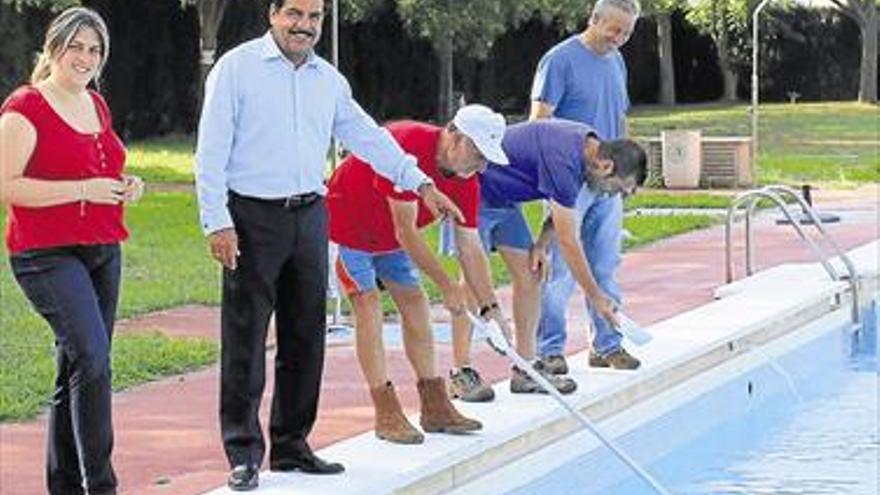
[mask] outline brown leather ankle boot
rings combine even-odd
[[[427,379],[419,379],[417,386],[421,402],[421,414],[420,423],[424,431],[429,433],[442,432],[456,434],[464,433],[481,429],[482,425],[479,421],[467,418],[456,410],[449,399],[443,377],[436,377]]]
[[[389,380],[385,385],[370,389],[375,412],[375,433],[378,438],[395,443],[406,444],[421,444],[425,437],[408,420],[403,412],[395,392],[393,385]]]

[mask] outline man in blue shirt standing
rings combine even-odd
[[[585,123],[593,127],[603,140],[613,140],[627,135],[625,114],[629,107],[626,85],[626,67],[618,49],[628,41],[640,13],[638,0],[598,0],[593,9],[587,29],[554,46],[540,61],[533,81],[531,119],[558,117]],[[623,303],[615,275],[620,258],[623,208],[621,194],[598,193],[585,187],[578,198],[576,208],[581,219],[579,223],[581,241],[596,280],[604,293],[616,305]],[[551,246],[551,279],[546,283],[542,293],[541,316],[538,332],[538,352],[549,371],[563,374],[569,369],[563,357],[566,337],[565,317],[567,301],[574,289],[575,281],[559,254],[558,244],[554,242]],[[621,346],[621,334],[615,330],[616,322],[613,316],[606,318],[592,300],[586,301],[593,320],[592,347],[589,362],[591,366],[621,369],[635,369],[641,364]]]
[[[542,360],[535,360],[535,344],[541,282],[543,278],[544,254],[551,239],[555,237],[562,260],[591,303],[598,316],[605,319],[614,319],[614,307],[597,284],[579,239],[579,217],[575,205],[584,187],[592,194],[632,194],[645,179],[647,158],[644,151],[637,143],[625,139],[601,142],[591,126],[561,119],[545,119],[508,126],[501,146],[511,163],[505,167],[490,165],[480,176],[480,200],[478,231],[485,248],[497,250],[508,268],[513,282],[513,308],[517,352],[527,359],[562,393],[574,392],[576,384],[572,379],[551,373]],[[469,353],[470,332],[466,318],[454,320],[454,360],[457,367],[451,374],[452,394],[466,401],[492,400],[491,389],[473,386],[479,374],[470,366]],[[522,203],[541,199],[549,201],[550,214],[534,244],[521,208]],[[543,392],[539,385],[520,369],[513,369],[509,387],[514,394]],[[477,395],[476,390],[489,390]]]
[[[416,165],[415,158],[409,155],[354,102],[348,82],[335,68],[314,53],[323,18],[323,0],[272,0],[269,10],[270,29],[264,36],[243,44],[222,56],[207,78],[196,153],[196,178],[201,222],[212,256],[223,265],[221,324],[221,378],[220,421],[225,452],[232,470],[227,483],[232,490],[253,490],[258,484],[258,471],[266,450],[258,415],[265,379],[266,334],[270,317],[274,312],[277,337],[274,390],[270,421],[270,466],[272,470],[330,474],[342,472],[344,466],[315,457],[306,440],[315,420],[324,358],[328,256],[327,214],[324,206],[326,159],[332,135],[402,189],[417,191],[434,214],[462,217],[457,208]]]

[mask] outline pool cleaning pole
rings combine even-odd
[[[664,487],[649,473],[638,465],[633,459],[617,446],[615,442],[603,433],[596,424],[580,411],[568,403],[557,389],[551,384],[512,348],[508,340],[494,321],[485,322],[469,312],[465,312],[473,325],[485,333],[487,343],[497,352],[509,358],[520,369],[526,373],[557,401],[560,405],[574,416],[597,438],[617,456],[620,460],[634,471],[638,476],[655,490],[659,495],[673,495],[670,491]]]

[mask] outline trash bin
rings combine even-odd
[[[701,134],[700,130],[670,130],[661,132],[662,154],[662,173],[664,184],[667,188],[698,188],[700,180],[702,157]]]

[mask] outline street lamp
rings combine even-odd
[[[762,0],[752,14],[752,57],[751,98],[751,129],[752,151],[752,161],[756,166],[758,162],[758,121],[759,89],[758,66],[758,44],[759,24],[758,20],[760,11],[772,0]]]

